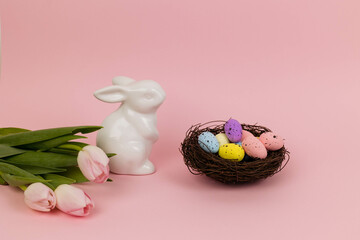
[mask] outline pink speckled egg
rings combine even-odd
[[[242,132],[241,143],[245,138],[250,137],[254,137],[252,133],[248,131],[244,130]]]
[[[244,149],[247,155],[251,156],[249,157],[264,159],[267,157],[267,151],[265,147],[262,142],[258,139],[254,137],[247,137],[242,142],[242,146]]]
[[[274,151],[281,149],[284,145],[284,142],[282,137],[271,132],[265,132],[260,135],[259,139],[264,145],[267,150]]]

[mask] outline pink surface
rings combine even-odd
[[[81,187],[89,193],[96,204],[93,214],[86,218],[75,218],[57,211],[47,214],[32,211],[25,205],[21,191],[8,187],[0,187],[0,225],[1,239],[74,239],[86,236],[90,239],[185,239],[360,239],[359,143],[360,37],[360,2],[356,0],[230,1],[159,1],[138,1],[53,0],[13,1],[0,0],[0,12],[2,27],[2,75],[0,81],[0,126],[15,126],[33,129],[75,125],[98,124],[118,106],[97,101],[92,95],[94,91],[110,84],[113,76],[124,75],[139,79],[150,78],[159,82],[167,92],[168,98],[158,112],[160,139],[153,148],[152,159],[158,170],[155,175],[140,177],[112,175],[114,182],[101,185],[85,184]],[[291,152],[291,159],[284,171],[265,181],[243,186],[225,186],[205,177],[191,175],[183,163],[178,149],[186,131],[192,124],[231,117],[245,123],[257,123],[267,126],[286,139],[285,144]],[[88,141],[96,142],[93,135]]]

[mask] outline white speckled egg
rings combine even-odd
[[[198,142],[201,148],[205,151],[211,153],[217,153],[219,150],[219,143],[215,136],[215,135],[210,132],[204,132],[200,134],[198,138]]]
[[[219,143],[219,146],[221,146],[225,144],[228,144],[229,142],[229,140],[225,133],[220,133],[215,136]]]
[[[234,143],[228,143],[230,144],[225,144],[219,147],[219,156],[225,159],[241,161],[244,158],[245,154],[244,149],[240,146]]]
[[[242,143],[242,147],[243,147],[247,155],[251,156],[249,157],[264,159],[267,157],[267,151],[265,147],[260,140],[254,137],[247,137]]]
[[[264,145],[267,150],[274,151],[281,149],[284,145],[284,143],[283,138],[278,135],[273,134],[275,133],[269,132],[265,132],[260,135],[259,139]]]

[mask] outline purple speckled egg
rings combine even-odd
[[[242,147],[243,147],[247,155],[248,155],[253,158],[257,158],[264,159],[267,157],[267,151],[265,147],[261,141],[258,138],[254,137],[247,137],[242,143]]]
[[[281,149],[284,145],[284,142],[282,137],[271,132],[265,132],[260,135],[259,139],[264,145],[267,150],[274,151]]]
[[[224,128],[225,133],[230,141],[231,142],[235,143],[240,141],[242,136],[242,127],[240,123],[236,120],[234,119],[230,119],[225,123]]]

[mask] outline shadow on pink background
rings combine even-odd
[[[157,168],[157,173],[151,176],[139,177],[113,175],[114,182],[101,185],[85,184],[80,186],[90,194],[97,204],[92,216],[85,218],[74,218],[57,211],[47,214],[37,213],[24,205],[22,191],[7,187],[0,187],[0,225],[1,239],[63,239],[96,238],[141,239],[360,239],[359,143],[360,99],[360,2],[354,0],[234,1],[166,1],[112,0],[106,1],[84,0],[72,1],[36,0],[32,1],[0,0],[0,13],[2,28],[2,75],[0,81],[0,126],[14,126],[32,129],[77,125],[100,124],[105,117],[117,108],[117,104],[107,104],[94,99],[92,92],[110,84],[113,76],[124,75],[138,79],[152,79],[158,81],[167,92],[167,100],[158,111],[158,125],[160,137],[152,152],[152,160]],[[190,125],[231,117],[245,123],[265,125],[286,138],[286,145],[291,153],[290,162],[282,172],[262,182],[241,186],[225,186],[205,177],[191,175],[185,166],[178,149]],[[95,144],[95,134],[88,141]]]

